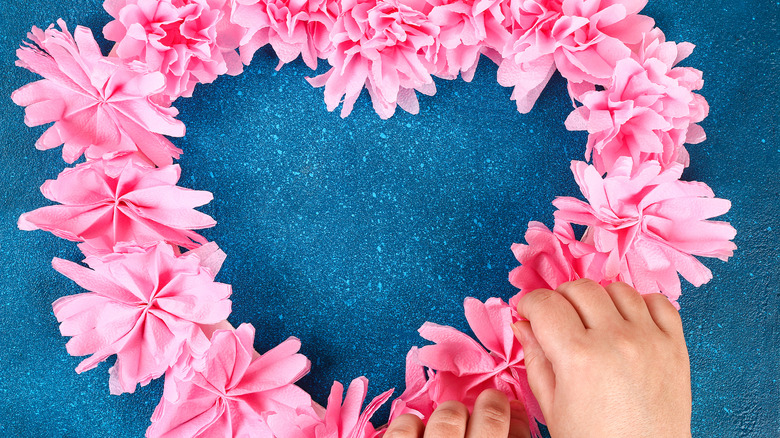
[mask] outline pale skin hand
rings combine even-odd
[[[689,361],[679,314],[672,304],[661,294],[640,295],[626,283],[615,283],[604,288],[589,280],[579,280],[561,285],[556,291],[537,290],[520,299],[517,311],[528,320],[516,323],[515,332],[524,347],[529,383],[539,402],[552,437],[690,437],[691,397]]]
[[[561,285],[556,291],[537,290],[524,297],[518,305],[518,312],[528,320],[516,323],[513,327],[525,350],[529,384],[539,402],[549,430],[553,438],[586,437],[690,437],[691,399],[689,363],[679,313],[661,294],[640,295],[625,283],[616,283],[603,288],[590,280],[579,280]],[[521,404],[515,401],[510,403],[501,392],[490,390],[480,394],[470,418],[466,407],[455,401],[441,404],[431,416],[426,428],[414,415],[401,415],[390,424],[385,438],[525,438],[530,436],[527,418]]]
[[[495,390],[486,390],[479,395],[471,415],[465,405],[456,401],[447,401],[438,406],[428,420],[427,426],[423,426],[422,421],[416,416],[409,414],[401,415],[390,424],[383,438],[493,438],[497,437],[522,438],[530,438],[530,433],[527,416],[521,402],[517,401],[510,402],[502,392]]]

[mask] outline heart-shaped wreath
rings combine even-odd
[[[260,47],[270,44],[283,65],[299,57],[313,70],[325,58],[332,68],[308,82],[324,89],[326,107],[347,116],[365,87],[380,118],[391,117],[397,106],[413,114],[418,111],[416,92],[435,94],[434,78],[471,80],[482,54],[498,64],[498,83],[515,88],[512,95],[521,114],[529,111],[556,69],[567,81],[574,108],[565,123],[570,130],[588,130],[585,162],[572,162],[571,170],[587,202],[567,197],[557,198],[554,230],[531,221],[523,243],[511,247],[520,264],[508,277],[520,292],[507,303],[499,298],[465,300],[466,317],[479,342],[451,327],[425,323],[419,333],[434,344],[410,350],[406,365],[407,388],[392,404],[391,419],[408,412],[426,418],[440,402],[457,398],[471,408],[478,392],[493,387],[524,403],[531,418],[544,421],[527,383],[522,348],[509,327],[518,317],[512,304],[526,292],[584,277],[604,283],[623,280],[644,293],[662,292],[675,303],[680,294],[679,273],[697,287],[711,279],[711,272],[693,256],[727,258],[733,253],[735,230],[727,223],[708,220],[729,211],[730,202],[716,197],[706,184],[679,180],[689,158],[684,145],[702,142],[706,136],[698,124],[709,113],[706,101],[694,92],[703,86],[701,71],[676,65],[693,50],[693,44],[668,42],[651,18],[639,14],[647,0],[105,0],[104,7],[114,19],[104,29],[105,38],[116,43],[108,57],[102,54],[89,29],[78,26],[72,35],[61,20],[44,31],[33,27],[29,42],[18,50],[18,64],[44,77],[13,92],[14,103],[26,107],[25,121],[30,127],[54,122],[35,144],[40,150],[63,146],[63,158],[70,164],[84,156],[86,160],[42,185],[43,195],[59,204],[23,214],[18,221],[22,230],[42,229],[79,243],[88,267],[56,258],[52,266],[88,291],[56,300],[53,306],[70,355],[89,355],[75,371],[86,371],[116,354],[109,381],[112,394],[130,392],[165,374],[164,392],[146,436],[374,437],[382,434],[368,420],[392,394],[387,390],[361,410],[368,389],[365,377],[352,381],[342,402],[343,386],[337,381],[324,408],[294,383],[309,371],[310,362],[299,352],[300,342],[293,337],[262,355],[253,351],[254,328],[246,323],[234,330],[226,320],[231,311],[231,286],[213,281],[226,255],[194,231],[215,225],[214,219],[193,209],[211,201],[211,193],[177,187],[181,169],[172,162],[183,152],[164,137],[185,135],[172,102],[224,74],[238,75]],[[571,224],[588,227],[578,239]]]

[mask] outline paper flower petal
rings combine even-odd
[[[553,26],[552,35],[556,42],[556,48],[554,52],[556,67],[567,80],[576,83],[586,82],[603,85],[607,84],[612,76],[617,62],[630,56],[631,52],[627,45],[639,42],[644,34],[652,29],[654,22],[651,18],[637,14],[645,5],[647,0],[639,0],[630,4],[608,0],[562,0],[562,15]]]
[[[202,359],[197,362],[191,375],[184,377],[172,369],[166,374],[165,394],[152,415],[152,423],[147,431],[147,437],[201,437],[224,436],[247,437],[273,437],[266,418],[273,412],[290,412],[311,409],[311,397],[293,383],[308,372],[311,363],[298,352],[301,343],[293,337],[263,355],[256,357],[252,346],[255,333],[254,327],[249,324],[243,324],[234,330],[216,330],[212,336],[211,344]]]
[[[50,149],[64,144],[62,153],[64,160],[71,164],[84,153],[90,159],[110,157],[123,152],[138,152],[157,165],[172,164],[172,158],[179,158],[180,151],[162,135],[184,136],[184,125],[173,118],[178,114],[175,108],[161,106],[151,100],[150,96],[161,91],[165,85],[163,76],[160,72],[141,73],[130,69],[116,58],[103,57],[89,28],[76,27],[75,36],[69,33],[63,21],[58,20],[61,31],[50,27],[44,31],[34,28],[28,36],[31,42],[17,51],[17,65],[41,75],[44,79],[24,86],[13,93],[12,98],[16,104],[27,107],[26,123],[32,127],[55,122],[36,143],[38,149]]]
[[[503,2],[496,0],[482,0],[471,2],[464,2],[457,0],[427,0],[428,5],[423,10],[433,24],[440,29],[433,45],[425,48],[426,59],[432,64],[432,74],[445,79],[454,79],[461,75],[464,80],[469,81],[473,78],[481,53],[485,49],[500,51],[507,45],[511,35],[503,23],[504,19]]]
[[[570,130],[585,130],[589,132],[586,154],[586,158],[593,157],[594,166],[601,172],[608,172],[620,157],[631,157],[636,164],[651,160],[657,161],[665,168],[679,162],[687,165],[687,155],[684,151],[683,143],[689,141],[690,128],[705,118],[708,111],[706,104],[685,85],[701,88],[700,81],[687,79],[690,74],[696,75],[695,70],[679,68],[671,69],[661,59],[649,58],[642,64],[630,58],[618,62],[610,85],[603,90],[587,92],[580,97],[583,106],[573,111],[565,123]],[[690,139],[701,141],[700,135],[696,135]]]
[[[582,241],[592,246],[606,257],[603,267],[603,278],[608,281],[621,280],[633,285],[642,293],[662,292],[675,302],[680,294],[679,272],[696,287],[712,279],[710,271],[692,256],[714,257],[727,260],[736,248],[732,240],[737,232],[728,223],[707,220],[727,212],[731,206],[729,201],[717,198],[704,183],[679,181],[683,165],[674,163],[664,170],[656,160],[642,163],[636,167],[630,157],[620,157],[610,172],[603,179],[598,169],[583,162],[572,162],[572,171],[588,203],[567,197],[557,198],[553,203],[558,209],[555,214],[556,219],[589,226]]]
[[[197,83],[209,83],[224,73],[239,74],[243,70],[236,50],[245,33],[243,28],[231,23],[233,2],[228,0],[109,0],[104,3],[105,10],[115,19],[105,26],[104,34],[107,39],[116,42],[115,52],[118,57],[140,70],[161,73],[165,78],[164,89],[160,92],[171,102],[181,96],[190,97]]]
[[[284,0],[237,0],[232,21],[246,29],[246,35],[241,39],[240,49],[242,61],[248,65],[257,50],[270,43],[280,61],[280,66],[295,59],[300,55],[305,63],[312,69],[316,69],[318,58],[327,58],[333,50],[333,45],[330,39],[330,32],[340,12],[340,2],[329,0],[296,1]]]
[[[77,372],[82,372],[92,368],[113,354],[117,355],[116,363],[111,371],[111,393],[134,392],[137,384],[145,385],[152,379],[160,376],[184,354],[203,350],[208,342],[199,325],[214,324],[228,317],[231,307],[229,285],[214,282],[215,273],[201,265],[201,257],[196,254],[176,255],[172,247],[162,242],[152,246],[126,248],[125,252],[112,254],[101,257],[91,256],[85,260],[91,269],[57,258],[53,262],[54,268],[90,292],[60,298],[52,304],[63,335],[73,337],[68,343],[68,353],[79,356],[93,354],[78,366]]]
[[[369,91],[376,111],[383,119],[392,116],[405,90],[416,90],[431,95],[435,89],[422,50],[432,45],[440,29],[423,13],[399,0],[358,0],[342,3],[343,9],[331,31],[331,39],[335,47],[328,60],[332,68],[325,73],[309,80],[313,86],[325,86],[325,101],[329,111],[333,111],[343,100],[342,117],[348,116],[363,87]],[[415,108],[414,104],[406,104],[407,108]]]
[[[24,230],[42,229],[69,240],[85,242],[92,254],[106,254],[112,252],[115,246],[123,242],[141,245],[162,240],[188,248],[193,248],[207,241],[192,230],[210,227],[217,224],[211,217],[193,209],[209,202],[212,198],[212,193],[187,189],[175,185],[179,179],[180,169],[178,165],[154,168],[136,160],[121,157],[113,160],[99,160],[83,163],[62,172],[56,180],[49,180],[41,187],[45,197],[61,204],[41,208],[22,215],[19,220],[19,227]]]
[[[446,400],[459,400],[472,410],[477,397],[483,390],[492,388],[502,391],[512,400],[523,400],[529,417],[543,421],[538,404],[529,389],[525,370],[523,349],[512,332],[510,325],[515,321],[510,307],[499,298],[490,298],[484,303],[472,298],[467,298],[464,303],[467,321],[482,345],[454,328],[427,323],[420,329],[421,336],[435,343],[420,348],[419,361],[435,373],[428,393],[436,406]],[[531,421],[532,429],[537,425]]]

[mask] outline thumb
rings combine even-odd
[[[530,322],[526,321],[519,321],[511,326],[515,335],[523,347],[524,353],[524,361],[530,388],[539,403],[542,413],[546,417],[551,413],[552,403],[555,386],[555,375],[551,364],[538,341],[533,333]]]

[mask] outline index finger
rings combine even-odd
[[[584,334],[586,330],[580,317],[570,302],[558,292],[546,289],[538,289],[522,297],[518,304],[518,313],[529,320],[534,334],[546,356],[553,362],[564,356],[576,338]]]

